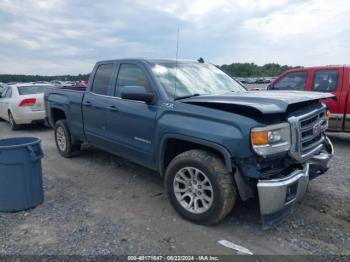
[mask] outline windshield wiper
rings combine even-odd
[[[196,93],[195,94],[184,96],[180,96],[173,99],[175,100],[179,100],[189,98],[196,96],[200,96],[200,94]]]

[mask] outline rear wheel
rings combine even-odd
[[[10,126],[12,130],[18,130],[20,129],[20,125],[16,124],[16,123],[11,112],[11,111],[8,112],[9,122]]]
[[[57,148],[60,154],[64,157],[68,158],[73,156],[73,153],[80,150],[80,144],[78,143],[72,143],[72,140],[70,132],[66,122],[66,120],[60,120],[56,122],[54,130],[55,136],[55,140]]]
[[[212,153],[201,150],[190,150],[179,155],[172,160],[167,169],[165,177],[165,185],[170,200],[173,206],[180,215],[193,222],[201,224],[210,225],[218,222],[224,218],[232,209],[237,197],[236,189],[232,175],[227,171],[221,158]]]

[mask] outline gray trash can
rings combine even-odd
[[[41,160],[43,156],[43,152],[41,146],[41,140],[33,137],[19,137],[0,140],[0,211],[5,212],[11,212],[25,210],[37,206],[43,202],[43,192],[42,173]]]

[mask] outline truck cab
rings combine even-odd
[[[268,86],[268,90],[286,90],[309,91],[333,93],[337,98],[333,100],[325,100],[324,102],[327,106],[330,112],[330,120],[328,130],[331,131],[350,132],[350,102],[349,104],[350,96],[350,66],[320,66],[318,67],[312,67],[292,69],[283,73]]]

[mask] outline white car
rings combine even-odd
[[[2,94],[0,98],[0,118],[1,118],[9,122],[12,129],[13,130],[19,129],[21,124],[25,124],[44,123],[46,115],[45,111],[44,98],[44,93],[46,88],[51,88],[52,86],[43,84],[21,83],[22,84],[12,85],[8,86]]]

